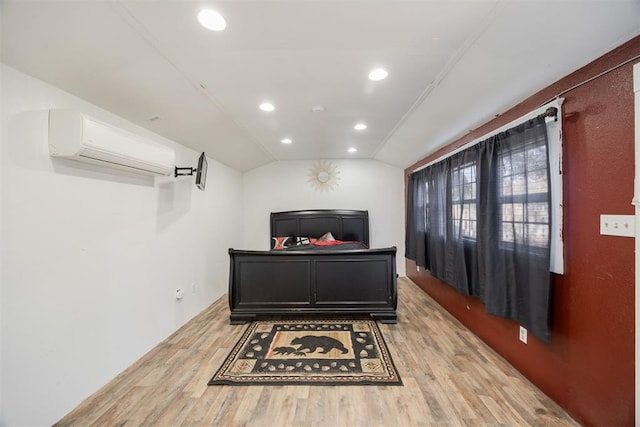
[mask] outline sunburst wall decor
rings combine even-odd
[[[309,178],[308,182],[318,191],[333,191],[338,185],[340,171],[337,170],[337,166],[328,161],[319,160],[309,170]]]

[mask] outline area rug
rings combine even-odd
[[[369,320],[324,320],[320,321],[304,320],[288,321],[277,320],[273,321],[255,321],[251,323],[222,365],[208,383],[210,385],[403,385],[394,365],[381,333],[375,321]]]

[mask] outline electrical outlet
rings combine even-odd
[[[527,329],[522,326],[520,326],[519,331],[519,338],[523,343],[527,344],[527,337],[528,333]]]
[[[635,215],[604,215],[604,214],[600,216],[600,235],[606,235],[628,237],[635,237]]]
[[[175,292],[175,297],[177,300],[181,300],[182,299],[184,295],[184,291],[181,289],[177,289]]]

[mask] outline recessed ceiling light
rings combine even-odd
[[[381,68],[378,68],[374,69],[369,73],[368,78],[373,81],[377,81],[385,79],[388,75],[387,71]]]
[[[367,125],[363,123],[357,123],[354,127],[355,130],[363,130],[367,128]]]
[[[281,141],[282,144],[290,144],[292,143],[292,139],[288,138],[283,138]]]
[[[311,113],[312,112],[317,113],[326,111],[326,109],[324,106],[320,105],[315,105],[310,108]]]
[[[259,106],[260,110],[267,112],[270,112],[275,110],[275,106],[272,104],[268,102],[264,102]]]
[[[357,152],[357,149],[354,147],[352,147],[348,149],[349,154],[350,153],[354,153]]]
[[[197,17],[200,24],[206,28],[213,31],[221,31],[225,29],[227,24],[225,20],[220,13],[214,10],[208,9],[204,9],[199,12]]]

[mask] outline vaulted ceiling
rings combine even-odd
[[[1,1],[2,63],[45,81],[168,138],[201,152],[242,172],[276,160],[365,158],[374,159],[404,168],[606,52],[640,34],[640,2],[636,0],[441,0],[333,1],[329,0],[139,1]],[[210,31],[198,24],[197,13],[204,8],[215,9],[228,22],[225,31]],[[377,66],[389,71],[386,80],[370,81],[366,75]],[[261,111],[257,106],[267,100],[276,107],[272,112]],[[353,125],[366,122],[367,129],[356,131]],[[283,137],[292,139],[290,144],[282,144]]]

